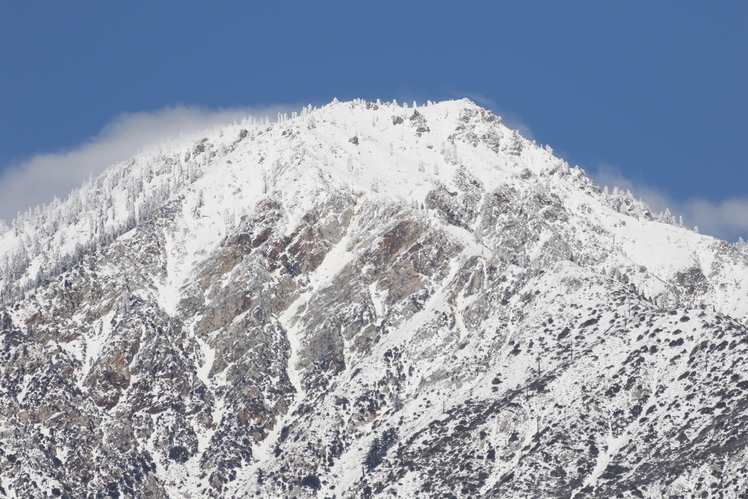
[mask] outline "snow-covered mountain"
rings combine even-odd
[[[628,193],[602,191],[580,171],[501,124],[500,118],[466,100],[408,107],[394,103],[338,102],[270,122],[246,121],[161,145],[109,169],[63,200],[23,215],[0,238],[0,492],[10,497],[679,497],[747,497],[748,315],[746,249],[679,227],[669,215],[655,215]]]

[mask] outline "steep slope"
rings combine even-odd
[[[602,192],[585,175],[502,125],[499,118],[465,100],[412,107],[357,101],[310,109],[274,123],[245,122],[163,145],[112,168],[62,201],[23,216],[0,239],[2,260],[0,480],[9,497],[595,497],[740,496],[746,492],[747,313],[742,287],[748,268],[743,249],[665,222],[628,194]]]

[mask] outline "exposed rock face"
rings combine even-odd
[[[338,103],[271,126],[243,124],[116,166],[61,204],[18,222],[16,231],[0,235],[3,300],[0,324],[0,493],[12,497],[692,497],[745,497],[748,492],[748,330],[748,307],[741,286],[748,273],[744,249],[656,221],[647,207],[624,195],[605,195],[582,174],[500,124],[499,118],[465,100],[411,110],[383,103]]]

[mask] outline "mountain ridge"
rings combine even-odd
[[[94,218],[91,213],[83,213],[82,205],[91,205],[91,191],[111,190],[116,181],[110,177],[126,176],[129,169],[135,166],[138,158],[147,165],[139,165],[146,169],[152,168],[159,162],[167,162],[167,167],[174,163],[183,162],[174,167],[174,180],[178,185],[170,189],[175,192],[196,179],[203,173],[199,171],[202,164],[189,161],[192,154],[202,154],[208,141],[205,133],[194,133],[192,138],[171,141],[152,148],[130,160],[121,163],[102,176],[97,178],[97,182],[89,181],[80,189],[76,189],[65,203],[56,198],[50,205],[29,210],[13,222],[14,228],[6,232],[44,232],[48,234],[51,230],[47,227],[40,231],[38,226],[51,225],[57,228],[63,215],[54,211],[67,211],[72,212],[66,216],[76,222],[78,217]],[[314,126],[315,120],[313,113],[323,114],[327,108],[336,105],[366,106],[370,109],[376,106],[391,106],[396,113],[392,118],[400,123],[408,120],[415,121],[416,133],[419,137],[427,127],[423,127],[424,120],[423,116],[419,115],[418,108],[413,107],[413,114],[408,118],[409,113],[407,105],[403,108],[389,103],[383,104],[366,103],[362,101],[342,104],[337,102],[321,109],[305,108],[301,115],[291,119],[303,119],[303,115],[309,115],[307,126]],[[240,124],[223,128],[214,127],[212,135],[216,135],[215,139],[223,137],[224,133],[234,133],[238,135],[234,140],[223,140],[220,146],[226,152],[227,147],[230,151],[249,134],[246,128],[254,128],[253,134],[262,133],[262,129],[268,131],[275,127],[280,127],[284,118],[288,124],[288,118],[279,115],[279,123],[270,123],[267,119],[257,122],[254,118],[246,120]],[[135,224],[138,217],[148,216],[154,206],[158,206],[163,200],[157,197],[149,202],[140,201],[142,205],[136,206],[132,200],[126,210],[121,211],[136,219],[131,221],[115,214],[112,218],[125,227],[120,227],[120,231],[127,227]],[[649,209],[643,205],[631,199],[629,195],[619,196],[616,188],[611,199],[605,199],[617,211],[629,209],[635,204],[637,210],[645,212]],[[138,197],[143,188],[142,179],[148,179],[146,184],[150,184],[153,176],[153,171],[139,171],[140,179],[136,179],[142,185],[124,186],[130,197]],[[512,149],[509,153],[519,156],[523,147],[522,143],[531,144],[519,136],[516,131],[505,129],[504,133],[511,133]],[[160,152],[168,143],[173,148],[182,149],[185,158],[179,159],[174,157],[166,158]],[[477,108],[490,122],[494,121],[501,122],[500,118],[492,115],[489,111],[482,110],[466,99],[458,102],[469,103],[469,107],[474,113]],[[446,161],[455,164],[459,159],[453,156],[457,153],[453,150],[446,150],[446,146],[442,144],[442,155]],[[18,237],[11,237],[6,233],[3,239],[6,255],[12,243],[18,243]],[[101,228],[96,226],[83,240],[76,241],[80,244],[85,243],[85,239],[93,239],[97,237],[101,237],[98,233]],[[463,125],[458,125],[454,133],[448,136],[447,140],[451,141],[461,133],[465,134]],[[492,147],[497,148],[496,136],[494,131],[493,135],[481,137],[489,142]],[[473,132],[467,132],[467,138],[475,146],[478,138]],[[164,185],[149,185],[153,191],[164,190]],[[668,219],[666,214],[660,214],[658,218],[675,223],[675,218]],[[374,186],[362,185],[358,187],[372,191]],[[23,243],[27,252],[33,249],[29,243]],[[104,204],[113,204],[113,200],[104,197]],[[90,192],[82,194],[84,199],[75,199],[80,195],[82,189]],[[63,204],[68,205],[66,210],[58,210]],[[561,165],[568,166],[561,160],[554,158]],[[419,165],[419,170],[423,169],[427,165]],[[103,186],[102,182],[109,182],[109,186]],[[89,219],[89,224],[99,224],[98,220],[92,223]],[[32,222],[32,218],[43,219]],[[50,218],[54,219],[52,224],[48,223]],[[215,150],[207,155],[217,154]],[[353,169],[352,165],[348,165],[349,170]],[[103,237],[112,237],[111,233]],[[359,139],[354,135],[351,139]],[[28,224],[36,227],[26,227]],[[546,146],[547,151],[553,152]],[[115,173],[118,168],[121,172]],[[438,169],[438,163],[434,165]]]
[[[578,170],[500,124],[500,118],[466,100],[411,107],[360,101],[332,104],[271,123],[239,123],[156,149],[115,166],[61,202],[15,221],[13,229],[1,235],[3,380],[6,426],[1,453],[15,456],[0,469],[3,489],[24,498],[62,495],[168,497],[253,494],[271,497],[418,497],[479,497],[678,496],[689,490],[745,492],[744,440],[746,314],[741,285],[748,272],[742,248],[661,221],[628,193],[606,194]],[[712,486],[717,467],[722,481]]]

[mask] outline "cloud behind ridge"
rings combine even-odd
[[[661,213],[667,209],[676,217],[683,217],[684,225],[691,227],[698,227],[699,232],[732,242],[736,241],[740,238],[748,239],[748,199],[732,198],[716,202],[711,201],[701,198],[691,198],[684,201],[677,200],[667,192],[643,182],[625,177],[619,169],[606,165],[601,165],[598,170],[589,176],[601,187],[607,186],[631,191],[634,196],[643,200],[656,213]]]
[[[49,204],[55,196],[65,199],[72,190],[82,185],[91,175],[96,176],[110,166],[133,156],[147,146],[178,137],[184,133],[197,132],[214,126],[228,124],[250,116],[259,118],[270,117],[273,121],[279,112],[299,111],[302,107],[279,106],[256,108],[247,107],[215,110],[194,106],[174,106],[151,112],[124,113],[114,118],[95,136],[74,148],[60,152],[37,154],[5,169],[0,175],[0,219],[9,224],[18,215],[36,206]]]

